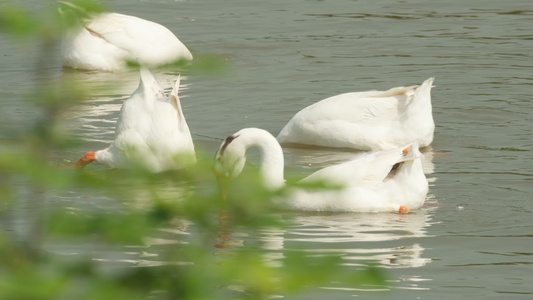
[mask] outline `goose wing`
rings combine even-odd
[[[404,161],[409,153],[403,150],[407,147],[400,147],[398,148],[366,154],[366,153],[350,161],[340,164],[327,167],[318,171],[303,179],[302,182],[310,182],[323,181],[346,186],[360,186],[360,187],[377,185],[385,179],[391,171],[396,163]]]
[[[94,35],[99,37],[112,44],[130,53],[130,59],[139,59],[150,63],[151,61],[177,55],[183,50],[185,58],[189,59],[190,52],[186,48],[176,37],[172,32],[162,25],[146,20],[131,16],[115,13],[104,13],[97,16],[86,23],[85,28]]]

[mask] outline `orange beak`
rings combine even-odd
[[[95,161],[95,152],[87,152],[84,156],[77,161],[75,165],[75,169],[83,169],[85,166],[86,165],[94,161]]]

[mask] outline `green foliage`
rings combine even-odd
[[[13,35],[18,37],[32,35],[39,29],[39,22],[30,16],[24,11],[20,7],[8,5],[2,7],[0,11],[0,28]]]
[[[246,173],[234,182],[225,200],[221,198],[212,170],[212,153],[198,153],[198,164],[186,170],[153,174],[139,167],[125,171],[79,170],[51,163],[51,156],[78,146],[81,142],[73,140],[58,124],[61,112],[89,96],[85,87],[50,77],[36,83],[37,88],[26,96],[42,113],[33,126],[3,140],[0,146],[0,192],[2,196],[0,217],[16,218],[16,208],[26,195],[35,211],[26,220],[26,233],[6,232],[0,234],[0,299],[208,299],[233,298],[262,299],[335,282],[344,286],[352,286],[364,283],[383,283],[382,275],[374,268],[364,269],[360,272],[348,272],[339,266],[343,263],[339,256],[318,256],[297,250],[283,250],[282,257],[276,266],[270,265],[263,257],[267,250],[242,245],[242,238],[236,232],[244,232],[256,237],[264,227],[282,228],[287,225],[271,200],[284,195],[264,190],[256,172]],[[0,23],[3,31],[17,37],[31,38],[44,43],[54,42],[59,35],[50,15],[36,17],[15,6],[1,6]],[[101,7],[94,2],[76,1],[75,6],[59,3],[68,27],[90,14],[101,11]],[[197,55],[191,68],[195,73],[219,73],[227,63],[214,57]],[[74,191],[83,196],[78,202],[65,205],[54,196]],[[69,256],[56,248],[76,249]],[[25,183],[21,192],[17,183],[21,180]]]
[[[92,1],[85,1],[72,1],[68,2],[64,1],[58,1],[58,11],[61,17],[63,24],[67,28],[71,28],[79,25],[81,20],[85,19],[95,14],[102,12],[103,10],[102,6],[98,2]]]

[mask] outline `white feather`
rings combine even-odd
[[[366,150],[386,149],[401,146],[417,140],[422,148],[429,145],[433,141],[434,125],[432,113],[430,92],[434,78],[429,78],[421,86],[401,87],[393,88],[387,91],[372,91],[340,94],[315,103],[299,111],[287,124],[276,137],[281,144],[298,144]]]
[[[86,20],[80,26],[66,30],[63,40],[63,66],[79,69],[113,71],[124,68],[127,61],[138,61],[141,65],[154,66],[171,63],[181,59],[186,60],[192,60],[192,55],[185,45],[168,29],[160,24],[132,16],[115,13],[102,13]]]
[[[146,69],[142,68],[140,84],[137,90],[123,103],[115,131],[115,138],[112,144],[104,150],[96,151],[95,155],[96,161],[115,168],[126,168],[133,164],[141,165],[155,172],[184,167],[195,162],[193,141],[187,124],[185,120],[177,93],[179,86],[179,80],[177,81],[171,94],[167,97],[156,81],[152,74]]]

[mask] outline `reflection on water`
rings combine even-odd
[[[220,218],[220,234],[214,247],[228,251],[237,251],[248,244],[255,244],[260,243],[262,256],[267,265],[274,268],[282,266],[287,251],[301,251],[310,256],[319,255],[339,255],[342,259],[341,267],[351,269],[355,272],[370,264],[389,269],[408,269],[419,268],[431,263],[432,259],[424,255],[425,249],[421,239],[430,237],[427,233],[428,229],[433,223],[431,219],[430,209],[423,209],[407,215],[389,214],[328,213],[322,214],[298,213],[284,213],[283,217],[290,221],[290,225],[286,228],[264,228],[257,234],[249,234],[243,231],[225,226],[228,220],[224,217]],[[426,289],[421,283],[432,279],[421,274],[401,275],[397,278],[389,278],[385,286],[368,286],[367,288],[335,287],[324,286],[320,288],[344,292],[353,292],[357,291],[372,292],[396,289],[409,289],[413,290]]]
[[[285,212],[280,215],[291,223],[287,228],[264,228],[252,235],[247,228],[231,228],[225,212],[219,214],[219,234],[213,246],[215,251],[222,260],[233,251],[239,251],[252,245],[260,245],[260,253],[267,265],[274,268],[281,267],[287,251],[301,251],[309,256],[338,255],[342,258],[341,267],[357,272],[370,264],[389,269],[416,269],[430,264],[433,260],[424,255],[425,249],[422,239],[429,237],[427,229],[434,224],[429,210],[421,210],[407,215],[389,214],[359,214],[355,213],[319,214]],[[192,265],[192,261],[182,260],[166,261],[161,259],[159,254],[169,247],[176,248],[183,244],[188,244],[195,239],[194,224],[185,220],[174,220],[170,225],[160,229],[152,235],[145,238],[143,246],[133,246],[117,248],[104,248],[95,244],[78,243],[74,245],[55,242],[48,245],[47,250],[53,253],[64,256],[91,256],[95,262],[100,262],[102,268],[111,269],[127,266],[139,266],[150,267],[164,265]],[[388,276],[385,286],[370,286],[355,288],[350,287],[328,286],[318,287],[323,290],[335,290],[340,293],[353,292],[375,292],[399,289],[424,290],[423,282],[433,280],[415,271],[395,277]]]
[[[62,79],[67,80],[72,83],[83,86],[90,91],[91,96],[95,98],[106,97],[110,98],[114,97],[129,96],[137,87],[139,83],[140,77],[138,69],[133,68],[128,70],[113,72],[82,71],[78,70],[74,70],[67,68],[63,69]],[[180,74],[178,70],[174,70],[171,72],[163,72],[158,70],[155,74],[156,79],[163,89],[171,89],[174,82]],[[186,85],[182,82],[181,82],[183,89],[186,89]],[[184,75],[181,79],[186,81],[187,79]]]
[[[359,266],[369,262],[374,262],[384,267],[419,267],[425,265],[430,260],[421,256],[424,249],[419,243],[410,241],[405,244],[394,243],[394,247],[386,247],[384,242],[407,239],[415,239],[427,236],[427,229],[432,223],[427,211],[421,210],[407,215],[387,214],[323,214],[319,215],[305,214],[296,215],[290,220],[294,225],[282,230],[271,228],[263,230],[263,234],[260,238],[263,243],[265,249],[270,251],[265,255],[274,265],[283,256],[282,251],[294,249],[302,249],[306,252],[313,253],[330,253],[341,254],[346,261],[345,266]],[[375,244],[376,248],[368,247]]]
[[[375,292],[401,289],[406,290],[429,290],[423,283],[433,280],[431,276],[414,270],[430,264],[433,260],[424,253],[426,249],[423,242],[428,237],[428,229],[435,223],[432,219],[432,207],[405,215],[392,214],[324,213],[284,212],[280,216],[291,224],[284,228],[267,227],[262,229],[257,233],[252,234],[246,229],[232,228],[228,226],[229,221],[223,212],[219,218],[219,234],[214,247],[227,254],[254,245],[260,245],[261,256],[267,265],[274,268],[282,268],[287,252],[300,251],[311,257],[316,256],[333,255],[342,257],[341,267],[356,272],[367,266],[372,265],[392,270],[412,269],[413,271],[401,273],[396,277],[389,276],[385,285],[353,288],[349,286],[321,286],[320,290],[335,290],[343,295],[348,292]]]

